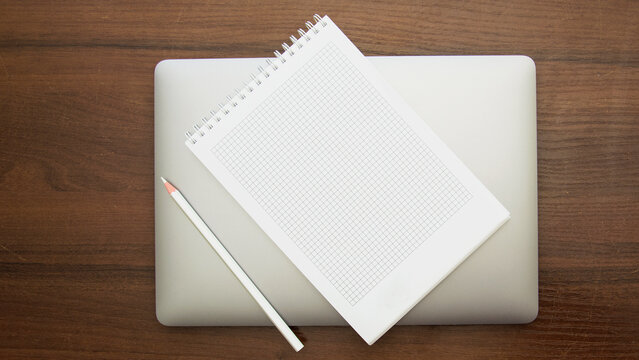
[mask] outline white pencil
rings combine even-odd
[[[167,190],[171,196],[187,216],[209,243],[232,272],[255,300],[272,322],[294,349],[297,353],[304,346],[280,316],[248,276],[237,263],[226,249],[187,201],[175,187],[162,177],[162,180]]]

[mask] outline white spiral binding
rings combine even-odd
[[[310,20],[305,23],[307,30],[298,29],[298,39],[294,35],[290,35],[291,45],[284,43],[282,45],[283,52],[275,51],[275,59],[267,59],[265,67],[259,66],[257,75],[251,74],[251,80],[241,89],[236,89],[233,96],[227,96],[227,101],[218,105],[217,110],[212,109],[209,114],[203,117],[200,122],[194,124],[192,130],[186,131],[185,134],[189,143],[195,144],[203,137],[214,128],[214,124],[221,121],[242,101],[252,92],[263,83],[264,79],[268,78],[272,73],[276,71],[290,58],[319,32],[319,31],[328,24],[318,14],[313,15],[314,25]]]

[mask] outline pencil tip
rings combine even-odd
[[[166,189],[167,189],[168,193],[171,194],[176,191],[176,189],[172,184],[162,177],[161,178],[162,180]]]

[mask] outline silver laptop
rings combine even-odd
[[[531,59],[523,56],[416,56],[412,57],[369,57],[370,61],[511,213],[511,219],[401,320],[399,324],[469,324],[528,323],[536,318],[538,307],[536,97],[535,66]],[[344,321],[184,145],[184,132],[243,83],[264,59],[206,59],[202,60],[167,60],[158,64],[155,71],[155,155],[156,313],[160,323],[171,326],[226,326],[271,325],[270,321],[167,194],[160,180],[161,175],[176,185],[289,325],[347,325]]]

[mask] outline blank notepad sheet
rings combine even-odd
[[[363,56],[327,16],[313,29],[270,67],[220,111],[224,116],[204,133],[199,134],[186,144],[302,272],[370,345],[404,315],[501,225],[508,219],[508,212],[499,203],[405,103],[379,76]]]

